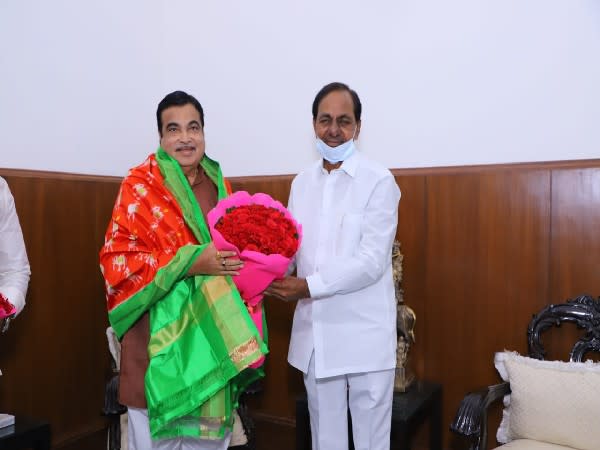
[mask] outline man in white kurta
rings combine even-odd
[[[396,303],[392,276],[391,253],[397,225],[400,191],[389,170],[370,160],[355,149],[354,142],[360,131],[360,102],[356,93],[342,83],[331,83],[318,93],[313,106],[313,119],[318,149],[323,157],[293,180],[288,207],[303,227],[303,242],[296,257],[297,277],[288,277],[272,284],[266,293],[287,300],[298,300],[294,318],[288,358],[289,363],[303,372],[307,391],[314,450],[347,450],[347,407],[352,415],[354,444],[357,450],[387,450],[390,446],[391,412],[396,358]]]
[[[16,210],[14,200],[8,185],[4,179],[0,177],[0,293],[15,307],[17,316],[23,309],[30,276],[30,268],[27,256],[22,232]]]

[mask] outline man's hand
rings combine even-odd
[[[231,251],[217,251],[212,241],[198,257],[194,262],[188,271],[188,275],[229,275],[234,276],[239,274],[239,270],[243,267],[243,263],[237,256],[235,252]]]
[[[310,298],[310,292],[306,280],[297,277],[287,276],[285,278],[273,281],[269,287],[264,291],[265,295],[271,296],[286,301],[295,301],[304,298]]]

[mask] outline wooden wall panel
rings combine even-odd
[[[526,352],[525,331],[532,313],[546,303],[546,296],[550,218],[550,171],[502,171],[494,173],[453,174],[427,177],[427,245],[425,257],[427,264],[426,287],[423,297],[426,307],[426,328],[424,334],[427,358],[426,377],[444,383],[444,417],[451,418],[465,392],[497,380],[493,366],[493,354],[506,348]]]
[[[278,175],[276,176],[248,177],[237,177],[228,179],[231,183],[233,191],[246,191],[252,194],[262,192],[267,193],[276,200],[280,201],[283,205],[287,205],[293,175]]]
[[[552,174],[552,223],[551,252],[554,256],[551,261],[550,270],[550,285],[548,301],[554,303],[559,302],[566,298],[586,294],[594,296],[600,295],[599,263],[597,257],[600,253],[600,242],[598,231],[600,227],[600,168],[555,169]],[[568,330],[549,330],[544,338],[549,350],[548,359],[562,358],[569,353],[573,344],[582,332],[569,324],[562,327]]]
[[[411,352],[411,359],[419,377],[441,382],[444,388],[444,440],[447,449],[454,444],[447,429],[461,398],[468,391],[499,381],[493,366],[493,352],[507,348],[526,352],[526,328],[532,314],[545,305],[584,292],[599,295],[596,257],[600,249],[597,230],[600,223],[600,160],[571,162],[449,168],[434,168],[393,171],[402,192],[397,236],[403,244],[405,302],[417,312],[416,343]],[[107,323],[102,282],[98,269],[98,253],[118,188],[120,179],[0,169],[14,193],[33,272],[26,309],[6,335],[0,338],[0,365],[6,374],[0,380],[0,409],[48,418],[52,424],[56,449],[102,428],[105,424],[100,414],[104,384],[109,375],[109,359],[104,332]],[[262,392],[250,401],[251,410],[260,425],[277,424],[291,430],[294,424],[294,400],[304,390],[300,373],[286,363],[294,304],[266,298],[270,346]],[[234,189],[268,193],[286,204],[292,175],[265,177],[241,177],[231,179]],[[490,426],[492,443],[495,423]]]
[[[551,279],[549,301],[557,302],[566,297],[581,294],[588,294],[597,296],[600,292],[600,265],[599,261],[600,249],[600,168],[583,168],[579,169],[558,169],[553,171],[552,180],[552,236],[551,245],[553,256],[550,269]]]
[[[425,373],[426,356],[424,342],[421,338],[427,322],[426,304],[423,300],[423,292],[425,292],[425,248],[427,230],[426,225],[426,215],[425,176],[407,174],[400,171],[394,171],[396,181],[402,192],[399,208],[399,215],[397,231],[397,238],[401,243],[401,249],[403,256],[403,278],[402,282],[403,296],[405,304],[413,309],[417,317],[415,325],[415,333],[419,336],[410,351],[408,365],[418,375],[422,377]]]

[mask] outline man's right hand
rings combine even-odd
[[[291,276],[287,276],[282,279],[274,280],[264,292],[264,294],[270,296],[286,301],[294,301],[305,298],[310,298],[310,292],[306,279]]]
[[[212,241],[197,258],[188,271],[188,275],[230,275],[234,276],[239,274],[239,270],[243,267],[243,263],[234,251],[217,251]]]

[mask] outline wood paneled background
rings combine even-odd
[[[459,448],[447,429],[461,399],[467,391],[499,381],[493,366],[493,352],[508,349],[526,352],[526,327],[532,315],[544,305],[582,294],[600,295],[599,263],[600,247],[600,160],[464,167],[393,170],[402,192],[398,233],[404,255],[404,298],[417,314],[416,343],[410,354],[417,376],[444,384],[444,440],[446,448]],[[31,415],[48,419],[52,424],[54,448],[65,448],[107,426],[101,415],[104,385],[110,374],[105,331],[107,322],[102,280],[99,273],[97,257],[119,184],[118,178],[0,169],[13,191],[33,272],[25,310],[0,339],[0,411]],[[301,375],[285,363],[294,305],[267,299],[270,348],[263,391],[250,400],[251,410],[259,427],[271,424],[290,428],[289,448],[293,449],[294,398],[303,391]],[[231,178],[234,189],[268,193],[286,203],[292,176]],[[491,424],[491,443],[497,422]]]

